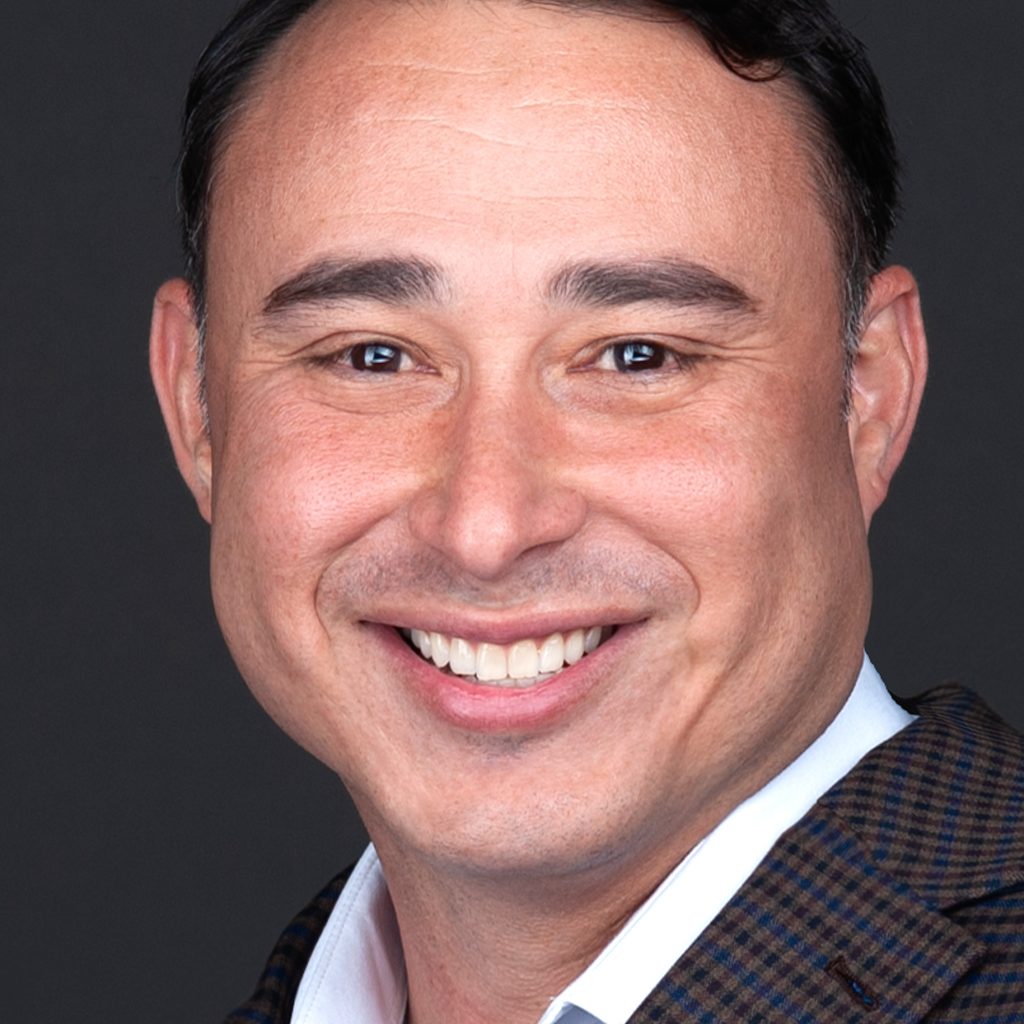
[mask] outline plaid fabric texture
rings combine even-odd
[[[932,691],[910,706],[920,719],[871,753],[780,840],[744,886],[648,998],[633,1019],[636,1024],[709,1024],[726,1021],[747,1024],[851,1024],[862,1021],[1005,1024],[1024,1020],[1024,742],[966,690],[950,687]]]
[[[1024,1024],[1024,740],[989,711],[979,699],[958,687],[943,687],[909,704],[920,719],[871,753],[778,842],[756,871],[637,1011],[630,1024],[872,1024],[927,1021],[936,1024]],[[295,992],[312,948],[345,879],[339,875],[286,930],[253,997],[224,1024],[288,1024]]]

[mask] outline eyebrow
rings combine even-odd
[[[656,259],[572,262],[563,266],[550,277],[545,290],[548,300],[557,304],[598,307],[614,307],[642,303],[652,303],[678,307],[708,307],[717,312],[745,316],[757,315],[758,305],[741,287],[701,264],[684,259],[662,258]],[[270,320],[301,307],[353,301],[371,301],[393,306],[421,304],[442,305],[450,301],[451,289],[441,268],[429,260],[411,256],[387,256],[371,258],[331,258],[312,263],[273,289],[264,302],[262,314]]]
[[[435,264],[422,259],[410,257],[381,257],[369,259],[329,259],[316,262],[304,268],[274,289],[263,303],[263,315],[271,318],[299,307],[349,301],[372,301],[395,306],[419,303],[440,304],[445,301],[447,293],[442,272]]]
[[[755,316],[759,309],[753,298],[739,286],[704,265],[681,259],[666,258],[651,260],[571,263],[559,270],[550,280],[547,291],[550,300],[564,304],[603,307],[613,307],[641,303],[653,303],[679,307],[708,307],[717,312],[745,316]]]

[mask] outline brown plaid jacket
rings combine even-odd
[[[1024,739],[999,720],[978,698],[957,687],[943,687],[909,703],[919,720],[872,752],[777,843],[747,882],[635,1013],[630,1024],[870,1024],[926,1021],[947,1024],[1024,1024]],[[282,934],[253,997],[226,1019],[225,1024],[287,1024],[304,966],[345,881],[344,873],[333,880]]]

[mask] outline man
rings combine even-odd
[[[1024,1021],[1020,741],[962,692],[931,694],[907,713],[890,699],[862,653],[871,596],[865,533],[908,444],[924,382],[927,355],[915,282],[904,268],[883,266],[896,197],[894,157],[877,86],[858,48],[821,4],[261,0],[247,4],[206,54],[191,88],[181,177],[189,276],[161,288],[153,315],[152,370],[179,466],[212,530],[212,581],[219,622],[245,678],[271,716],[344,779],[374,844],[349,878],[337,878],[284,935],[255,996],[229,1020],[392,1024],[673,1021]]]

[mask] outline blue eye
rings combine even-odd
[[[666,351],[663,346],[648,342],[638,341],[616,343],[612,348],[612,352],[616,369],[620,372],[631,373],[661,369],[665,366],[666,356]]]
[[[378,373],[396,373],[402,368],[404,353],[396,346],[381,342],[371,342],[353,346],[349,351],[349,358],[354,370]]]

